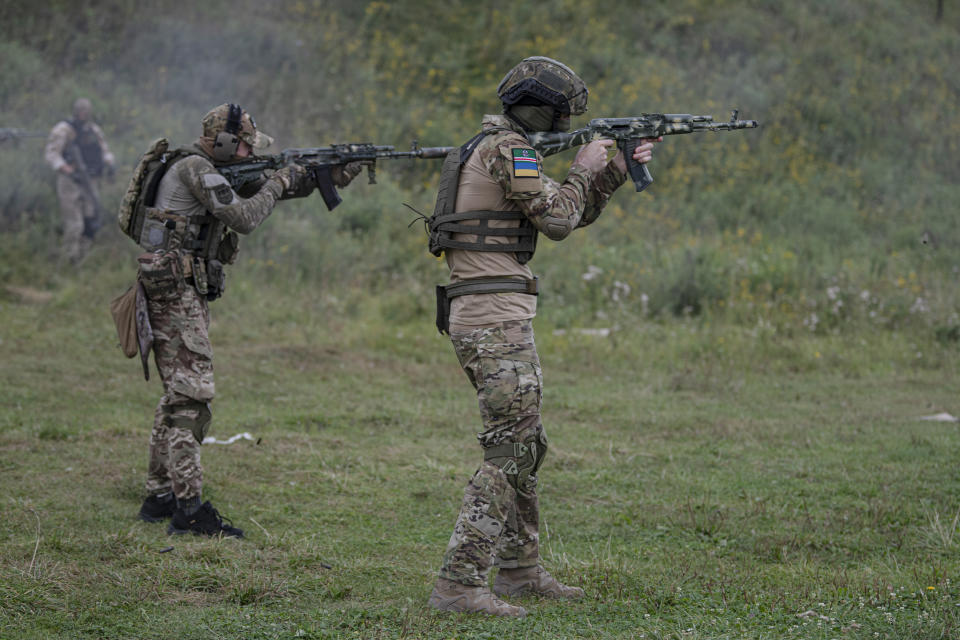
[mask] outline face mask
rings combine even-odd
[[[526,131],[552,131],[554,126],[554,108],[547,106],[519,105],[515,105],[509,108],[508,114],[523,127]],[[567,118],[567,124],[569,128],[569,118]]]

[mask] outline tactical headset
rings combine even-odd
[[[226,162],[235,159],[241,140],[239,136],[243,111],[239,105],[231,103],[229,106],[227,121],[224,131],[218,133],[214,141],[212,156],[216,162]]]

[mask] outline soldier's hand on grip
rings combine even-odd
[[[285,191],[295,191],[302,181],[306,174],[305,170],[295,164],[290,164],[276,171],[274,176],[280,180],[283,185]]]
[[[359,162],[351,162],[341,166],[335,167],[331,173],[334,183],[339,187],[346,187],[362,170],[363,165]]]
[[[606,166],[607,162],[608,151],[615,143],[613,140],[603,139],[593,141],[586,145],[580,148],[574,160],[574,164],[579,164],[592,174],[598,173]]]
[[[633,157],[634,161],[643,164],[650,162],[652,158],[653,143],[662,142],[663,136],[655,138],[642,138],[634,150]],[[627,173],[627,167],[622,152],[618,152],[613,160],[617,168],[623,173]]]

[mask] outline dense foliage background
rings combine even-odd
[[[244,240],[223,299],[211,306],[218,383],[213,436],[252,432],[255,441],[204,447],[205,496],[247,532],[246,540],[171,539],[162,527],[133,520],[143,495],[147,433],[161,382],[140,380],[140,362],[121,358],[106,303],[132,282],[137,248],[111,224],[76,270],[60,262],[58,206],[40,138],[0,144],[0,635],[24,638],[573,638],[738,639],[955,638],[960,628],[960,443],[956,423],[917,419],[956,408],[958,342],[960,74],[960,6],[952,0],[659,1],[339,0],[186,2],[3,0],[0,4],[0,126],[48,131],[78,96],[88,96],[118,158],[118,180],[103,187],[104,203],[115,210],[129,172],[149,142],[162,135],[184,145],[199,134],[201,114],[224,101],[240,102],[282,148],[361,140],[396,145],[458,145],[476,132],[482,114],[500,110],[493,90],[504,73],[525,55],[553,55],[580,72],[592,90],[588,117],[656,112],[708,113],[724,119],[733,108],[763,124],[755,131],[670,138],[657,147],[651,168],[656,182],[641,195],[625,185],[596,224],[558,244],[542,240],[533,265],[544,286],[536,328],[546,379],[544,398],[550,452],[542,479],[541,557],[551,572],[589,594],[576,604],[523,599],[531,615],[521,623],[435,613],[425,603],[467,479],[476,464],[477,403],[432,320],[433,286],[447,275],[407,207],[431,211],[440,163],[382,162],[376,187],[357,179],[331,214],[318,196],[282,203],[263,226]],[[562,178],[569,153],[547,160],[548,173]]]
[[[960,10],[931,0],[815,1],[798,3],[683,0],[672,2],[468,2],[232,1],[144,3],[126,0],[90,3],[9,1],[0,8],[0,125],[45,130],[67,113],[74,97],[88,95],[118,157],[120,180],[105,189],[105,202],[114,209],[129,168],[151,139],[164,134],[180,145],[195,138],[204,111],[224,101],[241,102],[277,140],[277,148],[370,140],[403,148],[414,138],[426,145],[457,145],[475,132],[482,114],[499,110],[494,88],[504,72],[525,55],[544,54],[563,60],[584,76],[591,90],[590,117],[660,111],[706,113],[725,119],[732,108],[763,123],[760,130],[670,138],[657,148],[652,170],[656,182],[644,195],[623,187],[597,226],[566,241],[563,252],[545,241],[534,265],[545,281],[542,313],[560,326],[628,323],[638,316],[705,315],[792,331],[828,331],[847,326],[918,327],[957,337],[957,204],[959,200],[960,78],[954,64],[960,53]],[[444,277],[444,267],[425,252],[425,238],[402,202],[430,211],[440,163],[384,162],[377,187],[352,184],[340,209],[328,215],[318,197],[282,205],[273,220],[249,238],[234,276],[273,283],[301,282],[352,296],[377,291],[403,292],[388,310],[401,320],[429,313],[430,285]],[[59,223],[51,173],[42,162],[40,139],[0,148],[0,279],[15,283],[51,282]],[[128,265],[136,247],[111,228],[92,264]],[[572,153],[548,161],[550,173],[561,178]]]

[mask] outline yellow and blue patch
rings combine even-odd
[[[513,172],[513,177],[520,177],[539,178],[539,168],[536,153],[533,149],[523,148],[512,148]]]

